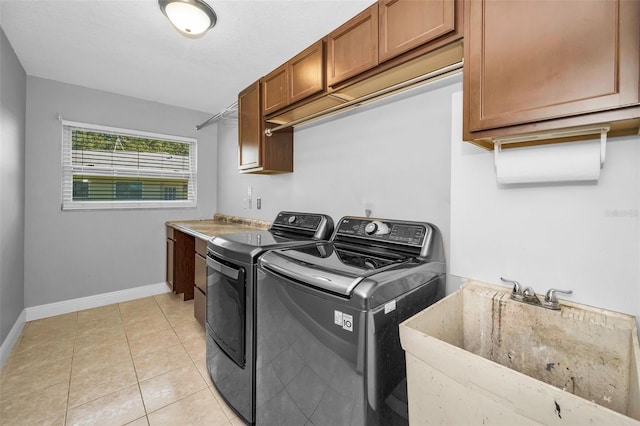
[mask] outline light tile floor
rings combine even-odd
[[[4,426],[17,425],[184,425],[235,426],[244,424],[224,402],[213,386],[206,370],[204,329],[193,317],[193,301],[185,302],[179,297],[170,293],[47,318],[27,323],[0,374],[0,424]]]

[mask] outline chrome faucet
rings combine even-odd
[[[517,281],[508,279],[501,277],[501,281],[511,283],[513,287],[510,297],[514,300],[521,302],[554,310],[560,310],[560,305],[556,296],[556,293],[568,294],[572,294],[571,290],[548,289],[543,301],[541,301],[532,287],[528,286],[523,289],[521,285]]]

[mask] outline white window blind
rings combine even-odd
[[[197,144],[195,139],[66,121],[62,121],[63,157],[62,210],[124,209],[196,207]]]

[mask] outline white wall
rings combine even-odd
[[[609,139],[607,146],[606,162],[597,183],[563,183],[540,185],[501,186],[496,183],[492,153],[461,141],[461,128],[454,125],[452,141],[451,246],[450,273],[499,284],[501,276],[517,280],[524,286],[530,285],[540,294],[551,288],[569,289],[574,291],[572,296],[558,296],[578,302],[640,316],[640,240],[639,236],[640,180],[640,136]],[[462,92],[454,94],[454,122],[461,122]]]
[[[0,139],[0,293],[0,345],[4,342],[24,308],[24,241],[25,229],[24,206],[25,189],[24,185],[25,173],[25,130],[26,74],[4,33],[0,27],[0,102],[1,106]]]
[[[458,75],[413,91],[296,129],[294,139],[294,173],[271,176],[242,175],[237,172],[237,126],[220,126],[219,143],[218,210],[223,213],[272,220],[278,211],[285,210],[317,212],[331,215],[335,221],[346,215],[365,216],[365,208],[371,208],[373,217],[427,221],[438,225],[447,241],[449,233],[451,94],[461,89],[461,77]],[[262,198],[263,210],[245,209],[242,204],[250,184],[253,188],[254,195]]]
[[[25,279],[25,305],[29,307],[165,282],[165,239],[164,222],[168,220],[210,218],[216,210],[216,193],[217,133],[216,125],[197,132],[194,127],[208,118],[209,114],[160,104],[29,76],[27,82]],[[67,120],[198,138],[198,209],[185,209],[61,212],[61,124],[57,119],[57,113]]]

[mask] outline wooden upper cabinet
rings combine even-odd
[[[549,1],[503,1],[480,0],[465,2],[464,125],[464,138],[472,141],[475,132],[623,108],[639,103],[640,39],[640,1],[617,0]],[[548,122],[540,128],[552,126]]]
[[[379,0],[379,62],[381,63],[385,61],[455,30],[455,0]]]
[[[293,103],[324,90],[324,42],[320,40],[296,56],[287,63],[289,72],[289,104]]]
[[[238,127],[239,135],[239,170],[255,168],[261,165],[260,153],[262,133],[262,128],[260,94],[260,86],[259,82],[255,82],[238,94],[238,111],[239,123]]]
[[[324,90],[324,42],[320,40],[309,47],[284,64],[261,79],[262,88],[263,110],[264,115],[268,115],[300,100]]]
[[[264,134],[265,125],[261,107],[261,85],[259,81],[254,83],[239,93],[238,98],[238,131],[239,137],[238,141],[239,169],[240,173],[252,173],[269,174],[293,172],[293,128],[281,130],[268,137]]]
[[[378,65],[378,4],[376,3],[341,26],[327,36],[327,86],[333,86]]]
[[[284,64],[270,73],[262,79],[262,88],[263,110],[265,115],[278,110],[288,105],[288,81],[289,79],[288,64]]]

